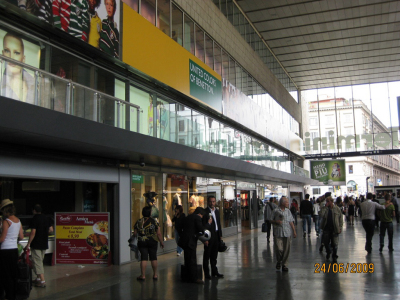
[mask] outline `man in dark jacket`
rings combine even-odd
[[[310,236],[311,232],[311,217],[313,214],[313,206],[310,200],[309,199],[310,195],[308,194],[305,195],[305,200],[301,201],[300,206],[300,215],[303,220],[303,237],[306,237],[306,224],[307,222],[308,230],[308,236]]]
[[[188,215],[185,219],[183,223],[183,229],[182,234],[179,241],[179,246],[184,249],[184,261],[187,278],[188,281],[200,284],[202,284],[205,282],[201,278],[197,278],[196,270],[197,268],[197,263],[196,250],[197,246],[198,236],[204,234],[204,228],[202,222],[202,217],[206,214],[204,209],[200,207],[197,207],[193,214]]]
[[[222,230],[220,220],[220,216],[219,211],[216,207],[216,198],[213,196],[209,196],[207,200],[208,205],[205,210],[207,213],[203,218],[203,226],[211,232],[211,240],[204,242],[203,267],[204,272],[206,280],[212,278],[210,277],[223,278],[224,276],[218,272],[217,264],[218,250],[219,243],[222,238]],[[211,276],[209,270],[209,262],[211,266]]]

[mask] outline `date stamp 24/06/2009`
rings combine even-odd
[[[320,263],[315,263],[314,268],[314,273],[374,273],[374,263]]]

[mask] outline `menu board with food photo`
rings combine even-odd
[[[109,252],[109,213],[55,213],[55,228],[56,226],[55,240],[56,264],[107,264]]]

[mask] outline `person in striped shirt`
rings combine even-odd
[[[53,18],[54,26],[86,42],[88,41],[89,25],[90,20],[88,10],[89,6],[87,0],[53,0],[52,4]]]
[[[111,55],[117,58],[119,57],[119,33],[117,28],[117,24],[114,21],[114,16],[116,9],[116,0],[105,0],[105,4],[107,13],[107,18],[102,21],[102,29],[100,35],[100,41],[99,46],[102,51]]]

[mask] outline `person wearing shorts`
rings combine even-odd
[[[141,275],[137,277],[137,280],[141,281],[145,280],[145,273],[148,260],[150,260],[152,265],[153,273],[153,280],[158,280],[157,271],[157,257],[156,255],[157,251],[158,241],[160,242],[160,246],[164,248],[159,224],[157,220],[151,217],[151,207],[145,206],[142,211],[143,218],[139,219],[134,226],[134,234],[138,239],[138,247],[141,254]]]

